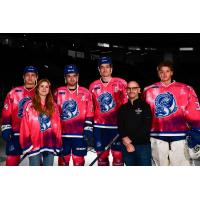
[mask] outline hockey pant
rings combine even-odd
[[[191,163],[188,150],[186,143],[186,140],[181,140],[169,142],[154,138],[151,138],[152,157],[154,164],[160,166],[169,166],[167,165],[176,166],[187,166],[191,165]]]
[[[87,153],[87,145],[86,141],[82,138],[67,138],[63,137],[62,139],[63,143],[63,155],[65,156],[60,156],[58,161],[58,165],[61,166],[65,165],[66,162],[66,166],[67,165],[69,165],[71,155],[72,155],[73,165],[76,166],[83,166],[85,164],[85,160],[84,157]],[[64,164],[63,157],[66,161]]]
[[[95,148],[98,154],[105,150],[105,148],[116,135],[118,134],[118,130],[117,129],[113,129],[101,128],[95,127],[94,130],[95,144]],[[121,143],[119,139],[117,139],[111,146],[111,151],[113,158],[112,166],[122,166],[124,165],[122,157],[122,148]],[[105,151],[98,160],[98,165],[101,166],[108,166],[109,164],[109,154],[110,150],[109,149]]]

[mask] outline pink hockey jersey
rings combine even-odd
[[[27,90],[24,86],[20,86],[15,88],[14,88],[8,93],[4,102],[4,106],[2,110],[2,124],[1,129],[3,133],[4,130],[11,129],[12,129],[14,133],[14,135],[19,135],[20,125],[21,119],[22,119],[24,104],[33,97],[35,89]]]
[[[20,143],[24,153],[28,152],[30,157],[31,156],[36,155],[40,153],[45,151],[52,152],[56,154],[57,153],[61,150],[62,145],[61,132],[61,127],[59,113],[58,109],[56,104],[54,104],[55,108],[55,110],[51,118],[47,116],[44,114],[40,114],[34,109],[32,105],[32,101],[29,101],[25,104],[23,117],[22,119],[20,129]]]
[[[85,88],[80,86],[79,85],[75,91],[71,91],[65,86],[61,87],[60,87],[55,91],[54,95],[55,101],[58,105],[60,114],[62,130],[62,137],[82,138],[83,136],[83,131],[86,130],[92,131],[93,123],[93,118],[94,112],[93,107],[92,96],[90,92]]]
[[[152,127],[151,132],[151,136],[172,136],[181,137],[185,136],[188,129],[188,125],[192,127],[200,130],[200,108],[197,95],[195,93],[192,87],[185,84],[173,81],[170,85],[166,86],[162,83],[158,82],[144,89],[144,98],[151,108],[153,115]]]
[[[120,78],[113,78],[107,83],[103,83],[100,78],[100,80],[95,81],[90,85],[89,89],[93,96],[94,108],[94,127],[105,128],[111,128],[116,129],[118,128],[117,123],[117,111],[119,107],[123,104],[127,102],[127,96],[126,89],[127,85],[126,81]]]

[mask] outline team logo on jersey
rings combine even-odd
[[[98,97],[98,101],[100,104],[100,108],[101,112],[107,112],[115,107],[115,103],[111,94],[107,92],[102,94]]]
[[[177,107],[176,102],[174,97],[172,93],[166,92],[168,93],[160,94],[158,95],[155,100],[155,111],[156,117],[160,118],[168,116],[177,111]]]
[[[79,114],[77,103],[75,100],[71,99],[72,100],[65,101],[62,107],[62,111],[61,118],[63,120],[67,120],[71,119],[75,117]]]
[[[18,117],[21,118],[22,118],[23,114],[24,105],[27,101],[31,99],[30,97],[26,97],[22,99],[21,99],[18,104]]]
[[[51,128],[51,124],[50,117],[48,117],[48,116],[44,114],[40,114],[38,118],[40,125],[40,131],[43,132],[50,128]]]

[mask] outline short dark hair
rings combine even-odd
[[[168,61],[164,61],[160,63],[157,67],[157,71],[160,71],[163,66],[165,66],[169,67],[171,71],[174,71],[174,68],[172,62]]]

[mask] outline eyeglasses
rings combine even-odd
[[[135,90],[141,87],[127,87],[127,89],[126,87],[127,91]]]

